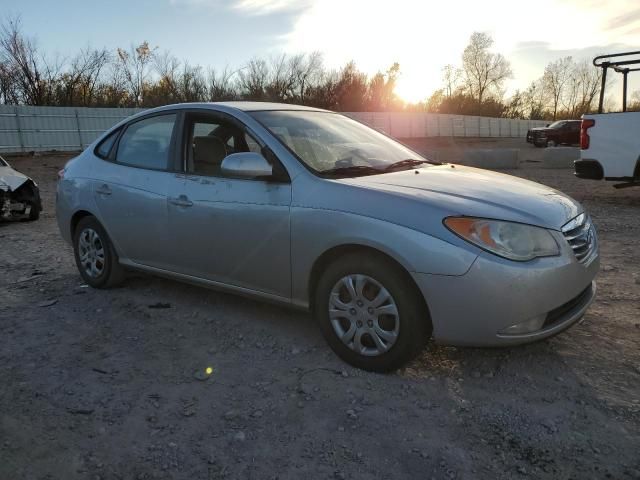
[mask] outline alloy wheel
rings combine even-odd
[[[105,264],[105,251],[103,243],[98,233],[93,228],[85,228],[80,234],[78,238],[78,249],[79,261],[86,274],[92,278],[97,278],[104,272]]]

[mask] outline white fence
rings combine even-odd
[[[0,105],[0,152],[62,151],[78,151],[82,150],[93,141],[96,137],[116,123],[140,110],[131,108],[84,108],[62,107],[43,107]]]
[[[525,120],[442,114],[415,112],[358,112],[356,113],[346,113],[351,117],[383,131],[397,138],[454,137],[525,137],[528,129],[534,127],[546,126],[547,122],[539,120]]]
[[[27,106],[0,105],[0,152],[65,151],[80,151],[88,145],[100,134],[119,121],[141,110],[129,108],[37,107]],[[356,112],[348,115],[398,138],[445,137],[525,137],[528,128],[545,125],[544,121],[523,120],[413,112]]]

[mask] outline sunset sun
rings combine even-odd
[[[437,72],[433,80],[426,77],[401,75],[397,82],[394,91],[401,100],[407,103],[417,103],[425,101],[438,83]]]

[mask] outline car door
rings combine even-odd
[[[565,122],[560,128],[558,132],[558,137],[557,142],[558,144],[562,144],[567,143],[569,136],[570,124],[569,122]]]
[[[245,151],[262,151],[263,144],[246,132],[243,125],[230,117],[220,114],[187,113],[184,121],[183,148],[185,174],[183,190],[179,196],[170,200],[169,223],[174,240],[176,257],[182,273],[212,281],[286,298],[290,297],[291,290],[290,269],[290,220],[291,186],[288,180],[241,179],[225,177],[219,169],[222,161],[227,154]]]
[[[128,124],[108,151],[98,146],[95,153],[103,159],[94,170],[93,193],[101,221],[115,244],[122,260],[165,269],[171,266],[171,246],[168,231],[167,199],[170,193],[175,193],[183,184],[183,177],[173,168],[174,154],[174,132],[177,116],[175,112],[141,118]]]
[[[580,129],[581,123],[572,121],[573,122],[569,122],[569,130],[567,138],[565,143],[572,145],[579,144],[580,140]]]

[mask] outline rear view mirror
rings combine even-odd
[[[221,167],[222,173],[227,176],[244,178],[271,177],[273,173],[272,165],[259,153],[251,152],[242,152],[228,155],[222,162]]]

